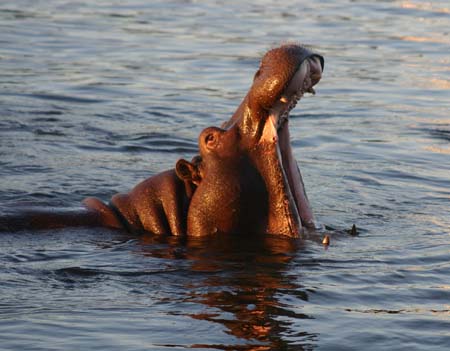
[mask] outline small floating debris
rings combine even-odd
[[[322,241],[322,244],[328,246],[330,243],[330,237],[329,235],[325,235]]]
[[[352,235],[353,236],[357,236],[359,233],[358,232],[355,224],[353,224],[352,228],[349,230],[347,230],[348,234]]]

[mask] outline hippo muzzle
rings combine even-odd
[[[295,237],[299,237],[303,226],[314,227],[315,221],[304,187],[300,171],[292,152],[289,131],[289,114],[306,92],[315,94],[314,87],[321,79],[324,66],[324,58],[299,45],[284,45],[278,48],[270,50],[263,58],[259,69],[256,73],[252,86],[233,117],[223,126],[227,128],[238,128],[242,137],[241,144],[242,149],[246,150],[255,167],[263,178],[268,196],[268,215],[266,232],[270,234],[280,234]]]
[[[309,227],[315,227],[314,218],[306,194],[300,172],[295,159],[292,153],[289,131],[289,114],[306,92],[315,94],[314,86],[320,81],[323,69],[323,58],[317,55],[311,55],[303,61],[291,80],[278,99],[269,111],[268,116],[265,121],[261,138],[259,143],[273,143],[276,150],[276,154],[282,170],[284,181],[287,185],[286,193],[289,198],[289,192],[293,198],[294,205],[292,210],[295,216],[298,214],[303,225]]]

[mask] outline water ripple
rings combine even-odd
[[[193,1],[40,1],[18,0],[0,5],[0,87],[0,210],[5,214],[30,206],[77,207],[86,195],[108,199],[117,191],[125,191],[145,178],[172,167],[178,157],[190,157],[198,152],[197,139],[202,128],[220,124],[231,116],[246,93],[263,52],[280,42],[297,41],[309,43],[326,57],[326,67],[315,97],[305,96],[291,115],[291,136],[310,201],[319,221],[327,226],[296,245],[287,241],[224,239],[203,242],[165,238],[131,237],[126,233],[96,227],[0,235],[0,338],[4,349],[54,349],[63,344],[66,350],[92,349],[129,350],[176,348],[235,350],[359,349],[370,350],[443,350],[448,348],[449,283],[449,114],[449,7],[447,1],[363,1],[293,2],[280,4],[267,0],[253,2]],[[356,222],[360,235],[353,237],[333,228],[349,228]],[[331,235],[331,244],[325,248],[321,243],[323,234]]]

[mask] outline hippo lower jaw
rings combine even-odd
[[[278,204],[269,213],[268,232],[297,237],[301,231],[302,226],[315,228],[315,221],[304,187],[301,175],[291,148],[288,124],[289,112],[294,108],[305,92],[315,93],[313,87],[321,79],[322,68],[319,58],[314,56],[303,61],[287,88],[283,92],[278,102],[270,109],[269,114],[265,122],[259,143],[265,151],[268,158],[276,159],[270,167],[275,168],[276,172],[270,176],[274,183],[269,185],[271,190],[275,187],[281,191],[279,195],[275,193],[273,198],[268,201]],[[274,211],[277,218],[271,221],[270,216]],[[284,223],[280,222],[280,218],[285,218]]]

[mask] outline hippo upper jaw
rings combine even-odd
[[[276,105],[270,110],[268,119],[274,124],[276,120],[277,136],[277,142],[281,159],[282,167],[286,176],[286,180],[289,186],[289,190],[293,198],[295,205],[294,211],[296,211],[301,220],[302,225],[311,228],[315,227],[315,221],[305,190],[301,174],[296,161],[293,155],[290,141],[289,126],[289,113],[296,105],[306,92],[315,94],[314,86],[319,82],[322,76],[323,63],[319,56],[311,56],[302,63],[289,84],[284,91]]]
[[[315,221],[304,187],[302,178],[291,148],[288,124],[289,113],[306,92],[315,93],[313,87],[321,79],[323,63],[319,56],[311,56],[304,60],[276,101],[268,111],[265,118],[260,118],[260,136],[256,146],[253,150],[253,159],[256,160],[257,166],[266,182],[269,196],[269,215],[267,232],[273,234],[281,234],[293,237],[299,236],[303,226],[315,228]]]
[[[323,57],[314,53],[302,46],[294,44],[287,44],[271,50],[264,55],[249,91],[231,118],[221,126],[228,130],[237,128],[240,139],[239,143],[242,151],[248,155],[250,161],[265,183],[265,188],[260,191],[267,194],[268,215],[260,214],[266,221],[265,232],[269,234],[282,235],[297,237],[301,234],[302,226],[315,227],[314,218],[305,191],[301,175],[291,149],[288,122],[288,115],[306,91],[314,94],[313,87],[320,81],[324,65]]]
[[[283,128],[285,123],[287,123],[290,111],[295,108],[297,104],[304,95],[306,93],[315,94],[314,85],[320,81],[322,73],[322,67],[318,56],[312,56],[303,61],[299,68],[294,75],[287,87],[284,89],[279,98],[269,110],[267,119],[264,125],[261,142],[274,141],[270,140],[274,136],[267,132],[276,130],[278,135]]]
[[[282,126],[288,119],[290,111],[295,108],[297,104],[306,92],[315,95],[314,85],[315,85],[320,81],[322,74],[322,68],[320,60],[318,56],[313,56],[308,58],[302,63],[287,87],[286,88],[281,95],[279,99],[269,111],[269,115],[274,117],[278,120],[277,125],[277,129],[280,130]]]

